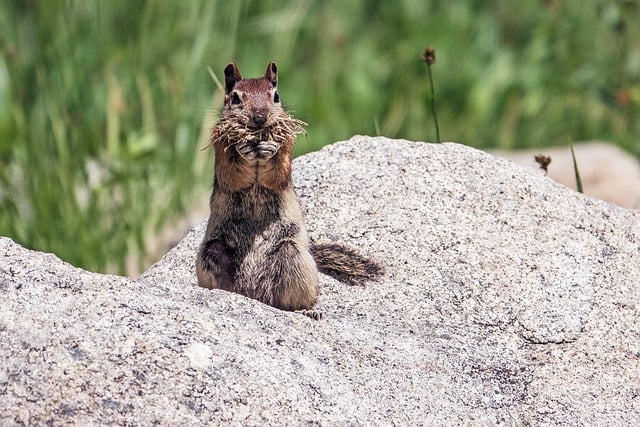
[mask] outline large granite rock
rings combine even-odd
[[[380,138],[357,137],[295,160],[295,179],[313,239],[347,242],[384,263],[388,272],[381,282],[354,288],[322,276],[321,321],[278,310],[235,294],[196,287],[193,259],[204,229],[199,225],[179,245],[137,280],[82,271],[46,254],[26,250],[8,239],[0,239],[0,357],[0,425],[86,424],[175,425],[218,424],[370,425],[375,424],[635,424],[640,422],[640,211],[625,210],[575,193],[535,171],[464,146],[449,143],[438,145]]]

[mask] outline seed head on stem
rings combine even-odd
[[[431,96],[431,101],[432,113],[435,124],[436,132],[436,142],[440,144],[440,137],[439,126],[437,118],[435,102],[435,93],[432,76],[431,65],[435,63],[436,57],[435,49],[430,45],[422,52],[421,58],[425,63],[427,67],[429,77]]]

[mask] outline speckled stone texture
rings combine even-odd
[[[43,424],[197,425],[202,424],[281,425],[400,425],[593,424],[632,425],[640,422],[640,211],[625,210],[575,193],[531,169],[458,144],[433,144],[357,136],[296,160],[294,177],[313,240],[345,242],[385,264],[387,273],[381,281],[362,287],[347,286],[322,275],[321,321],[275,309],[235,294],[196,287],[194,259],[205,225],[197,226],[180,244],[137,280],[85,272],[46,254],[29,251],[7,239],[0,239],[0,425]]]

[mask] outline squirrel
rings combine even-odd
[[[319,297],[319,271],[331,275],[344,283],[357,284],[378,278],[384,271],[379,264],[360,255],[352,249],[338,244],[311,244],[298,198],[292,183],[292,152],[295,136],[304,132],[305,123],[292,117],[283,109],[278,92],[277,65],[270,61],[263,77],[244,79],[235,63],[228,64],[224,69],[225,81],[224,107],[219,121],[212,130],[210,143],[215,148],[215,163],[213,189],[210,200],[210,214],[205,235],[197,254],[196,267],[198,285],[207,288],[217,288],[238,293],[283,310],[300,312],[316,320],[323,316],[313,309]]]

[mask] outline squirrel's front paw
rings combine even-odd
[[[280,143],[273,141],[245,141],[236,145],[236,150],[244,159],[249,161],[262,160],[269,160],[276,154],[281,147]]]
[[[274,141],[261,141],[256,148],[256,153],[257,151],[256,157],[260,160],[268,160],[272,158],[278,151],[281,147],[282,144],[278,143]]]
[[[236,145],[236,150],[240,156],[244,158],[245,160],[252,161],[256,160],[256,152],[255,148],[256,146],[253,142],[249,141],[245,141]]]

